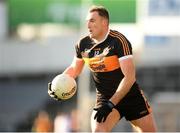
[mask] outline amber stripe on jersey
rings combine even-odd
[[[119,38],[119,40],[121,40],[123,47],[124,51],[124,55],[129,55],[130,53],[130,52],[127,40],[126,39],[121,33],[114,31],[109,32],[113,34],[110,35],[115,35],[113,36]]]
[[[123,47],[124,56],[125,55],[129,55],[130,53],[130,51],[128,43],[126,39],[121,33],[113,31],[110,31],[110,35],[119,39]]]
[[[88,66],[92,71],[97,72],[107,72],[112,71],[119,68],[120,67],[118,59],[119,58],[115,55],[113,56],[103,57],[105,58],[101,59],[97,57],[89,58],[83,58],[85,62],[86,66],[87,64]],[[94,69],[95,68],[99,68],[97,67],[101,68],[99,67],[101,66],[104,65],[105,67],[106,68],[98,69]],[[93,65],[93,68],[92,67]]]

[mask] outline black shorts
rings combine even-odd
[[[131,89],[128,93],[115,107],[118,111],[120,114],[121,118],[125,117],[126,119],[127,120],[132,121],[130,120],[135,120],[147,115],[151,112],[151,108],[143,93],[143,91],[138,88],[131,88]],[[96,107],[101,106],[101,101],[105,99],[109,99],[110,97],[103,96],[103,95],[97,92],[97,94]]]

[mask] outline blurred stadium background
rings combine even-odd
[[[110,12],[111,23],[110,27],[124,33],[131,42],[133,46],[137,71],[137,79],[147,96],[153,107],[155,117],[158,128],[158,131],[165,132],[163,131],[173,132],[180,131],[180,38],[180,0],[87,0],[0,0],[0,132],[21,132],[42,131],[37,129],[38,125],[38,118],[43,128],[43,119],[47,125],[45,131],[90,131],[90,127],[89,123],[90,115],[95,98],[95,91],[89,71],[85,68],[81,76],[77,79],[78,85],[78,93],[71,99],[62,103],[55,101],[48,96],[47,91],[47,83],[56,75],[60,73],[70,64],[74,54],[74,46],[80,37],[87,33],[85,26],[85,17],[89,6],[93,4],[100,4],[106,7]],[[130,124],[123,119],[112,131],[131,131]]]

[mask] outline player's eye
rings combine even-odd
[[[90,19],[89,22],[95,22],[95,20],[94,19]]]

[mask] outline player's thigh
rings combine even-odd
[[[98,111],[93,111],[91,117],[91,128],[92,132],[99,132],[97,131],[104,132],[111,131],[113,127],[117,124],[120,119],[120,115],[118,111],[115,109],[112,110],[112,111],[108,116],[105,122],[98,123],[96,120],[94,120],[95,113]]]
[[[149,114],[143,117],[136,120],[132,120],[131,123],[134,129],[134,130],[142,132],[155,132],[156,130],[156,126],[152,113]]]

